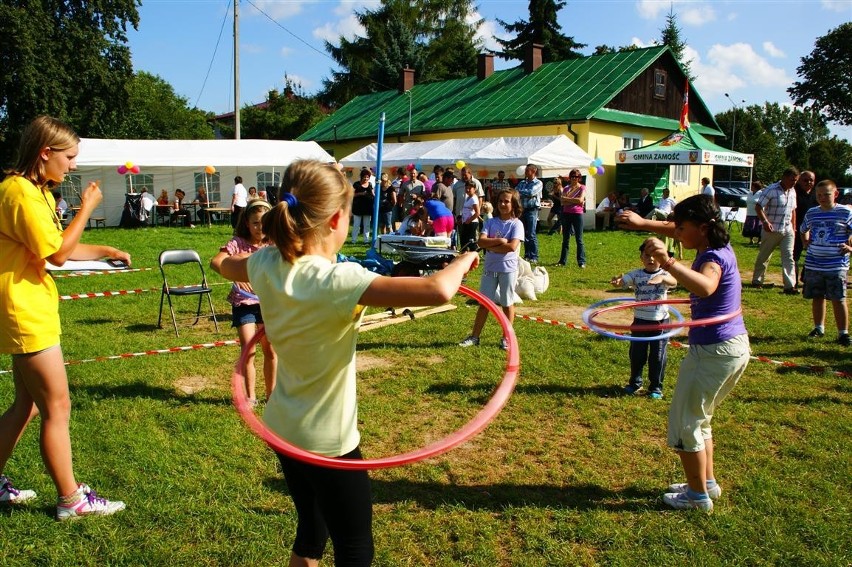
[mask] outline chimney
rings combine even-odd
[[[494,58],[493,54],[481,53],[477,57],[477,79],[481,81],[492,75],[494,71]]]
[[[543,45],[541,44],[532,43],[527,45],[525,53],[524,64],[524,74],[530,74],[540,67],[542,63],[542,51]]]
[[[400,94],[403,94],[407,91],[412,89],[414,85],[414,70],[406,67],[402,69],[400,76],[399,90]]]

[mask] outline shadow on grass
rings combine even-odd
[[[448,506],[459,506],[472,511],[503,511],[508,507],[560,508],[578,510],[646,511],[650,508],[662,508],[660,501],[661,489],[650,490],[628,487],[621,490],[615,490],[592,484],[558,486],[539,484],[501,484],[462,486],[441,483],[400,480],[389,481],[372,479],[374,504],[390,504],[413,501],[425,509],[434,510]],[[274,491],[289,494],[283,477],[267,477],[263,482],[265,487]],[[281,513],[276,510],[264,510],[270,513]]]
[[[606,398],[619,397],[623,395],[620,388],[609,385],[575,386],[554,384],[534,385],[519,384],[514,388],[513,395],[551,395],[556,394],[574,397],[583,396],[588,396]],[[438,394],[463,393],[486,391],[490,393],[494,389],[494,384],[472,385],[465,385],[454,383],[442,383],[429,386],[425,391],[430,394]],[[488,397],[482,397],[482,403],[487,402]]]
[[[100,384],[94,385],[72,386],[72,397],[74,392],[84,392],[91,400],[99,400],[115,398],[140,399],[147,399],[172,402],[182,404],[204,404],[220,406],[232,405],[232,401],[229,396],[211,395],[211,391],[207,388],[195,393],[188,394],[177,389],[154,386],[140,382],[135,382],[127,384],[113,385]],[[82,407],[86,399],[77,397],[74,404]]]

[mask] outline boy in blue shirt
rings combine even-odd
[[[815,338],[824,336],[824,325],[826,309],[826,299],[831,301],[838,333],[837,342],[843,346],[852,346],[852,340],[848,332],[848,308],[846,302],[846,283],[849,266],[850,240],[852,233],[852,209],[835,203],[838,193],[836,185],[832,180],[823,180],[816,186],[815,193],[818,206],[808,210],[801,225],[800,233],[806,253],[803,277],[803,297],[813,300],[813,311],[814,328],[807,336]]]

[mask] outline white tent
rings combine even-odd
[[[139,179],[151,180],[144,183],[155,199],[164,188],[172,198],[175,189],[182,188],[190,201],[195,197],[197,186],[212,182],[212,176],[205,176],[205,168],[212,165],[220,182],[219,200],[224,207],[230,205],[230,193],[235,175],[241,176],[246,186],[257,186],[260,191],[276,180],[288,165],[297,159],[311,159],[333,163],[334,158],[314,142],[263,140],[116,140],[86,138],[81,140],[77,160],[77,170],[70,175],[78,175],[83,187],[90,181],[99,179],[104,196],[101,207],[93,216],[103,216],[108,226],[119,225],[129,186],[127,175],[118,173],[117,168],[129,162],[140,167],[139,177],[132,187],[135,192],[141,191]]]
[[[420,163],[421,169],[430,170],[435,165],[451,165],[463,160],[479,177],[486,170],[489,177],[502,169],[512,176],[518,167],[531,162],[540,168],[539,177],[553,177],[557,175],[567,175],[571,169],[579,169],[585,173],[593,158],[565,135],[551,136],[471,138],[401,143],[389,143],[383,145],[382,167],[394,167]],[[346,167],[356,168],[376,166],[377,144],[373,143],[341,159],[340,163]]]

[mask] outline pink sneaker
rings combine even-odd
[[[57,520],[61,521],[77,519],[84,516],[91,515],[110,515],[125,509],[125,503],[121,501],[109,501],[103,498],[97,496],[95,491],[85,484],[79,484],[77,489],[73,495],[79,496],[79,500],[70,504],[57,503]]]
[[[7,504],[18,504],[26,502],[35,498],[36,494],[33,490],[22,490],[16,489],[6,475],[0,475],[0,503]]]

